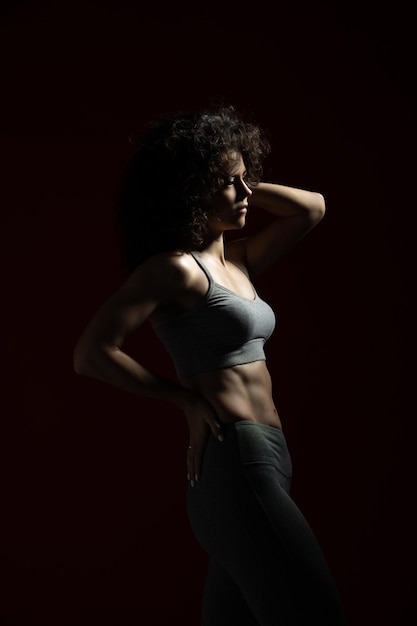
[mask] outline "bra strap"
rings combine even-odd
[[[209,282],[210,287],[214,282],[211,274],[209,271],[206,266],[198,255],[192,251],[190,251],[190,253],[198,264],[205,274]]]

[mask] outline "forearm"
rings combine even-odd
[[[277,216],[288,217],[299,215],[307,215],[311,214],[321,216],[325,213],[325,202],[322,194],[301,189],[272,183],[261,182],[252,189],[252,195],[249,202],[255,206]]]
[[[156,398],[167,401],[182,409],[186,409],[192,401],[194,393],[177,383],[148,370],[127,354],[118,348],[113,346],[86,350],[76,349],[74,356],[74,368],[77,373],[88,376],[135,394]]]

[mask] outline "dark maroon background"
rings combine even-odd
[[[1,556],[0,614],[2,626],[30,626],[197,625],[206,558],[191,534],[185,512],[185,453],[188,439],[182,414],[167,404],[130,395],[72,373],[72,351],[77,338],[93,312],[122,280],[113,220],[113,203],[119,176],[130,154],[129,135],[150,119],[169,111],[204,106],[214,99],[225,99],[264,126],[272,135],[273,153],[267,164],[269,179],[323,192],[329,209],[320,225],[256,283],[259,293],[273,305],[279,322],[267,349],[275,396],[292,453],[295,469],[293,494],[317,535],[335,574],[352,626],[407,626],[416,623],[415,405],[413,396],[411,291],[415,291],[414,253],[416,141],[414,41],[412,3],[372,6],[361,3],[287,2],[162,4],[120,1],[2,2],[0,31],[2,192],[2,383]],[[173,377],[165,352],[146,325],[129,343],[130,350],[148,366]],[[248,215],[247,235],[268,219],[254,211]]]

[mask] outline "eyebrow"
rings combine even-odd
[[[239,173],[239,167],[238,169],[233,171],[229,173],[228,174],[229,177],[234,177],[238,175]],[[243,176],[247,175],[247,171],[246,168],[245,168],[242,173],[242,177],[245,177]]]

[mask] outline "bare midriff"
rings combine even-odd
[[[273,400],[271,379],[265,361],[254,362],[195,375],[189,378],[180,380],[182,385],[202,395],[211,405],[215,411],[221,423],[228,423],[240,420],[248,420],[283,429]]]

